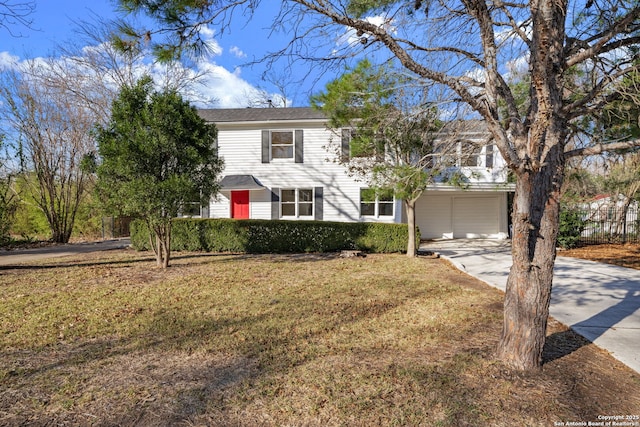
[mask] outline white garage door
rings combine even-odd
[[[416,205],[416,223],[420,229],[421,237],[426,239],[441,238],[494,238],[502,234],[500,228],[501,209],[500,196],[437,195],[425,195],[419,199]]]
[[[499,208],[499,201],[498,197],[455,197],[453,200],[453,238],[485,238],[500,233],[499,222],[500,215]]]
[[[442,238],[452,238],[452,216],[451,212],[452,206],[452,200],[451,196],[422,196],[416,203],[416,224],[419,228],[421,234],[421,238],[427,239]]]

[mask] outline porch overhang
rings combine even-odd
[[[226,175],[220,182],[220,188],[222,191],[245,190],[261,190],[266,188],[252,175]]]

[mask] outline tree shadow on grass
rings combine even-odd
[[[275,254],[218,253],[206,252],[189,253],[185,252],[172,253],[171,261],[177,261],[190,260],[195,262],[188,265],[206,264],[212,262],[228,262],[242,260],[254,260],[258,258],[263,258],[267,261],[274,263],[309,262],[314,261],[324,261],[341,256],[338,252],[316,253]],[[0,275],[9,273],[16,270],[48,270],[73,267],[88,267],[113,266],[151,262],[155,262],[155,256],[150,252],[144,252],[143,257],[114,260],[77,261],[78,254],[62,258],[57,258],[45,263],[17,263],[13,265],[0,265]],[[359,257],[354,260],[363,259]],[[175,265],[171,264],[169,269]],[[153,268],[157,268],[154,263]]]

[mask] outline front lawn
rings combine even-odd
[[[640,414],[640,376],[557,323],[551,322],[544,372],[527,375],[511,372],[491,358],[501,329],[501,293],[474,280],[440,260],[392,255],[370,255],[365,258],[342,259],[335,255],[229,255],[178,253],[167,271],[157,269],[152,255],[125,250],[84,255],[0,270],[0,425],[50,425],[381,426],[548,426],[567,421],[598,421],[598,415]]]

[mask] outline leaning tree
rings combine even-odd
[[[287,30],[291,41],[273,56],[308,61],[316,59],[326,64],[364,54],[385,60],[392,57],[414,76],[442,85],[459,102],[484,119],[496,145],[516,179],[512,218],[513,228],[512,254],[513,262],[506,289],[503,328],[497,351],[498,358],[517,370],[540,369],[549,310],[558,227],[560,194],[567,161],[573,157],[597,154],[638,144],[637,140],[609,141],[602,139],[593,124],[604,107],[621,97],[616,87],[626,75],[636,74],[640,23],[640,6],[635,2],[612,0],[571,1],[567,0],[494,1],[472,0],[284,0],[274,26]],[[132,10],[146,12],[158,22],[160,29],[142,33],[154,42],[159,53],[178,54],[198,47],[198,29],[207,24],[224,30],[235,7],[255,11],[266,3],[255,0],[196,2],[176,0],[159,3],[152,0],[119,0]],[[511,79],[517,69],[523,72],[527,103],[523,106]]]

